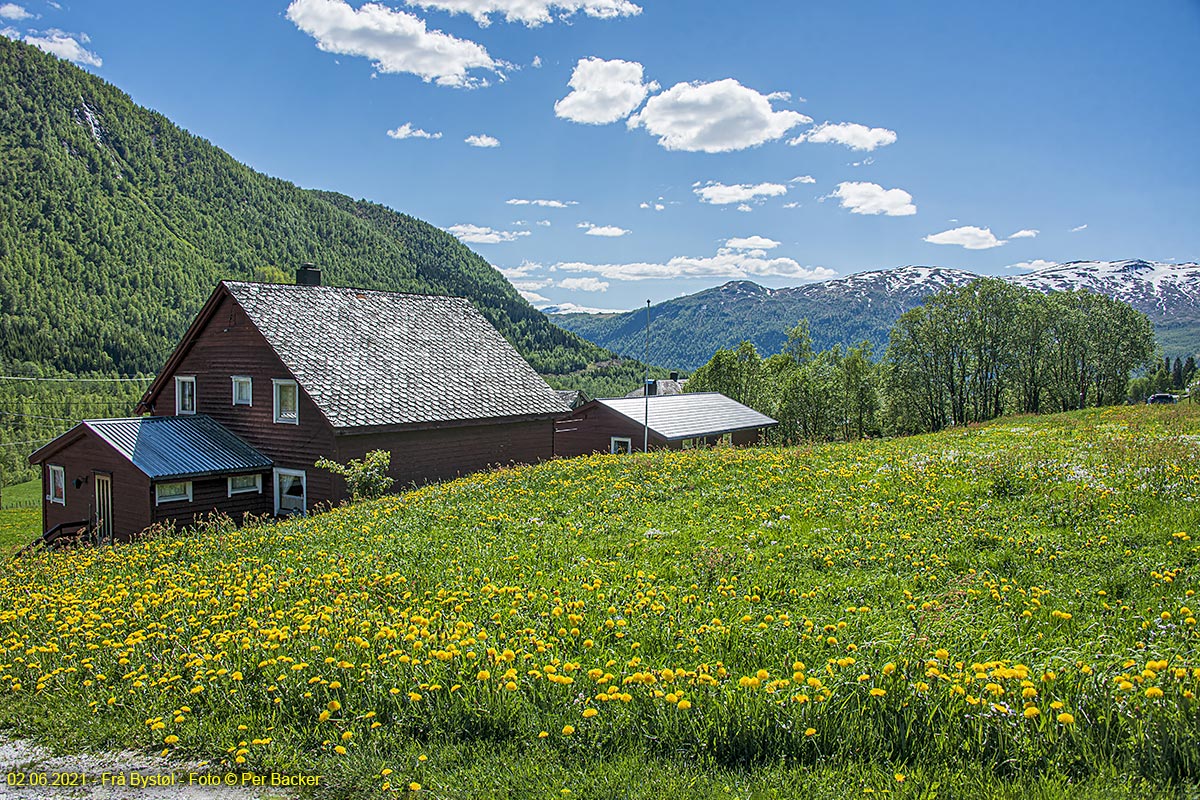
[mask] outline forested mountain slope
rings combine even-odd
[[[255,172],[208,142],[177,127],[162,115],[135,105],[126,94],[86,72],[24,44],[0,36],[0,359],[9,364],[27,362],[52,370],[136,374],[156,371],[217,281],[226,278],[250,279],[267,266],[289,275],[296,265],[310,260],[322,266],[327,284],[466,296],[512,341],[541,373],[570,373],[607,358],[605,351],[558,328],[528,304],[494,268],[447,232],[385,207],[326,192],[313,191]]]

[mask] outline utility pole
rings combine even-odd
[[[646,320],[645,357],[644,361],[645,373],[643,386],[644,402],[644,435],[643,452],[648,452],[648,421],[649,399],[649,356],[650,334],[650,300],[646,300],[647,315]]]

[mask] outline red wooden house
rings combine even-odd
[[[680,449],[713,445],[725,439],[732,445],[745,445],[759,442],[763,428],[779,424],[774,420],[716,391],[676,394],[596,399],[575,409],[570,416],[559,421],[554,440],[556,455],[566,457],[595,453],[625,453],[642,450],[645,444],[651,449]]]
[[[87,521],[111,538],[126,539],[157,520],[187,521],[209,511],[288,514],[348,498],[342,478],[313,466],[322,456],[343,463],[379,448],[392,452],[391,474],[399,487],[450,478],[501,464],[535,462],[553,457],[554,420],[570,410],[494,327],[466,299],[320,286],[319,270],[301,268],[296,286],[225,281],[218,285],[135,410],[152,416],[127,420],[85,422],[34,453],[29,461],[43,466],[45,531],[68,522]],[[147,458],[151,450],[165,453],[159,461]]]

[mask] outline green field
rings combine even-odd
[[[439,797],[833,797],[886,793],[899,797],[1032,797],[1195,796],[1200,773],[1200,642],[1196,633],[1200,411],[1183,407],[1126,407],[1035,417],[905,439],[787,449],[715,450],[565,460],[482,475],[283,524],[164,537],[110,550],[52,554],[17,561],[0,578],[0,689],[6,696],[0,723],[64,749],[129,746],[211,761],[219,770],[299,770],[323,776],[321,794],[347,797],[386,793]]]
[[[0,507],[0,557],[10,555],[37,537],[41,530],[41,481],[36,479],[22,483],[3,487],[3,501]]]

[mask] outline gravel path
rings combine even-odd
[[[0,800],[79,800],[84,797],[102,800],[290,800],[296,795],[288,789],[242,786],[238,776],[233,776],[234,785],[201,785],[198,778],[189,783],[190,771],[219,783],[226,777],[220,772],[209,773],[192,764],[166,760],[155,756],[129,751],[85,755],[55,756],[39,746],[24,740],[0,737]],[[77,776],[65,780],[77,784],[72,786],[53,786],[56,776]],[[173,781],[173,785],[146,785],[155,781]],[[79,786],[80,776],[86,776],[86,785]],[[102,777],[110,776],[107,782]]]

